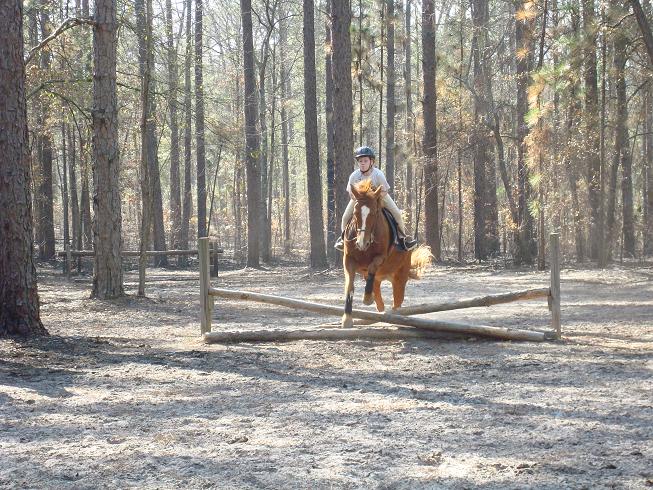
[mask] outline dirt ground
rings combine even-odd
[[[42,317],[52,336],[26,342],[0,340],[0,488],[402,488],[645,488],[653,485],[653,269],[616,266],[606,271],[564,268],[562,272],[563,341],[542,343],[493,341],[474,338],[432,340],[265,343],[221,346],[202,344],[199,335],[199,290],[196,272],[148,269],[148,299],[135,299],[136,274],[126,275],[127,297],[114,303],[89,299],[89,277],[66,281],[53,268],[40,270]],[[408,286],[406,304],[455,299],[548,285],[548,273],[497,270],[487,267],[436,267]],[[214,284],[341,305],[342,279],[338,270],[313,275],[304,267],[283,266],[265,270],[235,270],[224,273]],[[264,305],[216,300],[213,329],[308,328],[328,320],[313,314]],[[544,300],[433,314],[470,323],[546,329],[550,318]],[[355,307],[360,308],[363,282],[358,280]]]

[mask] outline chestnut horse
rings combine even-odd
[[[342,319],[342,327],[349,327],[353,325],[351,314],[352,310],[355,274],[359,272],[366,281],[365,293],[363,300],[364,304],[370,305],[374,299],[378,312],[384,311],[384,304],[380,288],[381,281],[388,280],[392,283],[393,295],[393,309],[399,308],[403,303],[406,284],[409,278],[418,279],[422,270],[430,264],[432,258],[430,247],[422,245],[411,251],[399,251],[393,243],[390,227],[382,211],[382,187],[375,188],[367,178],[352,188],[352,193],[355,200],[354,214],[345,231],[343,264],[345,273],[345,310]]]

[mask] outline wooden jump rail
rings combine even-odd
[[[73,258],[90,257],[95,257],[95,250],[69,250],[58,252],[58,256],[63,258],[63,273],[68,276],[70,272],[70,266]],[[165,251],[149,250],[144,254],[149,257],[163,255],[182,256],[195,255],[199,254],[198,249],[175,249],[171,250],[163,250]],[[217,254],[221,254],[225,251],[221,248],[213,247],[211,251],[214,257],[214,275],[217,276]],[[142,253],[137,250],[124,250],[120,253],[122,257],[139,257]]]
[[[415,330],[400,328],[389,329],[371,328],[323,328],[307,330],[267,330],[263,331],[211,332],[214,297],[265,303],[330,315],[342,316],[344,307],[323,304],[253,292],[214,288],[210,286],[209,270],[208,239],[200,239],[198,243],[200,266],[200,282],[201,332],[205,341],[209,343],[232,343],[237,342],[301,340],[392,339],[424,337],[432,337],[435,332],[448,332],[458,334],[470,334],[508,340],[542,341],[561,338],[560,311],[560,284],[559,239],[558,234],[551,234],[550,241],[551,284],[549,288],[540,288],[485,296],[446,303],[424,304],[404,307],[394,311],[384,313],[354,309],[351,316],[371,323],[382,322],[419,329]],[[546,297],[552,316],[552,331],[547,332],[483,325],[475,325],[429,318],[419,318],[408,316],[427,313],[493,305]]]

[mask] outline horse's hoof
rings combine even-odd
[[[341,324],[342,328],[352,328],[353,326],[353,320],[351,316],[343,315],[342,322]]]
[[[373,295],[365,295],[363,299],[363,303],[366,305],[370,305],[374,302],[374,298]]]

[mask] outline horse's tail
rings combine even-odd
[[[431,265],[433,257],[430,246],[425,245],[421,245],[411,252],[411,265],[409,273],[409,277],[412,279],[419,279],[426,268]]]

